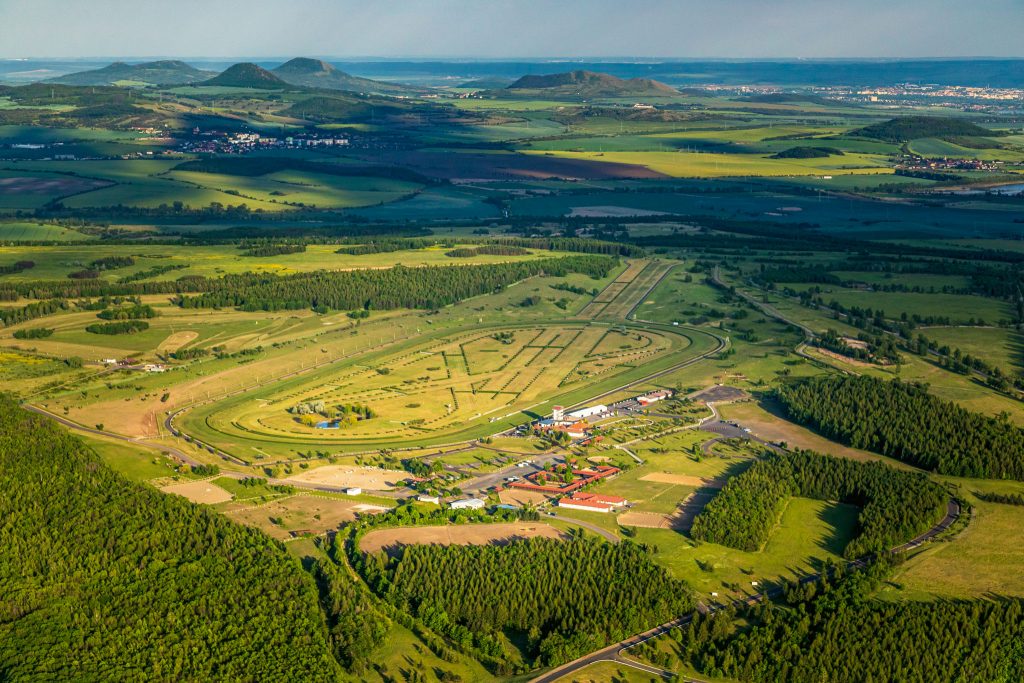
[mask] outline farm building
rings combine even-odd
[[[482,499],[469,498],[454,501],[450,503],[451,509],[483,509],[487,503]]]
[[[647,406],[653,403],[671,398],[673,396],[673,392],[669,390],[657,390],[637,397],[637,402],[642,406]]]
[[[423,494],[417,496],[417,501],[427,503],[438,505],[440,504],[440,499],[438,496],[434,496]]]
[[[558,506],[562,508],[606,513],[623,506],[628,503],[627,499],[619,497],[578,491],[568,498],[564,498],[559,501]]]

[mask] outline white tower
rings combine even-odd
[[[564,410],[563,406],[553,406],[552,419],[557,422],[564,420]]]

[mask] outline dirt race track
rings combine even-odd
[[[554,538],[564,538],[563,532],[543,522],[522,522],[520,523],[505,523],[384,529],[368,533],[360,542],[360,548],[367,552],[374,552],[403,545],[420,544],[453,545],[468,545],[503,544],[514,540],[539,537]]]

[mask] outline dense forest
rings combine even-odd
[[[60,300],[79,297],[107,297],[158,294],[209,293],[208,301],[237,299],[251,288],[258,288],[262,295],[286,296],[288,300],[311,300],[317,287],[326,283],[335,295],[355,284],[369,283],[388,294],[383,299],[394,296],[405,302],[409,297],[389,289],[390,282],[413,287],[423,302],[433,297],[430,287],[439,287],[444,300],[449,293],[445,288],[454,283],[475,295],[494,291],[487,288],[492,282],[496,289],[526,277],[542,274],[557,276],[578,272],[600,278],[616,265],[618,259],[612,255],[583,254],[568,256],[557,256],[525,262],[411,268],[400,266],[387,270],[327,271],[280,276],[269,273],[243,273],[214,278],[187,276],[165,281],[110,281],[99,279],[52,281],[0,282],[0,300],[16,301],[19,297],[50,300],[31,303],[19,308],[0,307],[0,320],[8,325],[47,315],[68,304]],[[340,310],[363,307],[361,300],[358,305],[344,306]],[[453,275],[456,269],[464,272]]]
[[[698,616],[687,626],[672,631],[674,654],[706,676],[722,676],[746,683],[842,681],[846,683],[934,683],[941,680],[968,683],[1008,683],[1024,680],[1024,612],[1020,599],[921,602],[877,600],[871,597],[888,571],[880,562],[861,572],[846,574],[841,571],[823,583],[791,586],[782,604],[764,602],[743,610],[737,615],[729,613],[708,617]],[[637,653],[662,666],[671,666],[675,657],[650,645],[639,648]]]
[[[198,296],[180,298],[180,305],[189,308],[202,308],[235,306],[247,310],[290,310],[306,308],[339,310],[413,308],[434,309],[471,297],[500,290],[517,281],[536,275],[563,276],[574,272],[602,278],[618,261],[613,257],[598,255],[579,255],[519,262],[468,266],[434,266],[413,268],[398,266],[388,269],[333,272],[323,271],[284,276],[244,274],[228,275],[217,281],[218,285]]]
[[[382,555],[367,555],[359,565],[371,585],[395,607],[416,617],[430,628],[481,653],[488,659],[502,660],[503,630],[524,635],[524,653],[539,665],[552,665],[567,661],[603,645],[690,611],[694,605],[688,585],[671,577],[650,559],[647,548],[628,541],[615,545],[594,538],[580,536],[564,541],[539,538],[517,541],[504,546],[450,546],[416,545],[402,548],[396,560],[388,564]]]
[[[875,451],[938,473],[964,477],[1024,479],[1024,431],[1005,421],[978,414],[929,394],[925,387],[897,381],[885,381],[868,377],[822,376],[785,385],[776,392],[791,419],[812,427],[826,436],[858,448]]]
[[[894,547],[927,530],[943,518],[948,497],[943,488],[922,474],[896,470],[880,462],[861,462],[804,451],[768,453],[741,474],[732,478],[695,519],[691,533],[696,540],[712,542],[747,551],[759,551],[771,534],[790,496],[849,503],[860,507],[856,534],[844,550],[845,557],[854,558]]]
[[[129,482],[103,465],[83,443],[46,420],[21,410],[10,398],[0,396],[0,545],[0,680],[157,680],[334,681],[340,672],[331,652],[314,582],[277,542],[175,496]]]

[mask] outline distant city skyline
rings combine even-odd
[[[342,0],[177,0],[173,4],[151,0],[0,0],[0,58],[145,58],[160,57],[227,59],[300,55],[328,55],[338,58],[444,58],[515,59],[545,58],[762,59],[1004,57],[1024,57],[1024,2],[1020,0],[980,0],[970,3],[948,0],[780,0],[771,3],[758,0],[531,0],[392,0],[385,2]]]

